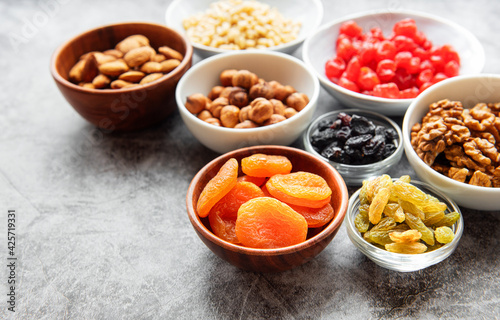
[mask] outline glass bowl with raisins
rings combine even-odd
[[[412,272],[429,267],[442,261],[451,255],[456,248],[463,232],[464,224],[460,209],[456,203],[436,188],[424,182],[413,180],[407,174],[396,179],[385,174],[363,182],[363,186],[350,197],[348,209],[346,216],[346,225],[348,236],[357,249],[378,265],[387,269],[403,272]]]
[[[358,109],[346,109],[327,113],[321,116],[311,123],[303,137],[305,149],[314,155],[330,163],[341,174],[348,185],[361,185],[362,181],[387,172],[392,167],[399,162],[403,154],[402,134],[398,125],[386,116],[374,112]]]

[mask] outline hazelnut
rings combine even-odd
[[[251,87],[249,91],[249,95],[251,100],[253,100],[259,97],[263,97],[269,100],[273,98],[274,96],[274,91],[272,87],[267,82],[263,81],[259,82]]]
[[[264,121],[263,125],[265,126],[278,123],[287,119],[285,116],[277,114],[273,114],[270,118],[265,121]]]
[[[294,108],[288,107],[286,108],[285,108],[284,112],[284,116],[287,118],[289,118],[293,116],[298,113]]]
[[[204,121],[209,118],[213,118],[212,114],[208,110],[204,110],[202,111],[196,116],[200,119]]]
[[[254,100],[253,100],[251,104],[251,108],[249,111],[249,119],[259,124],[263,123],[265,121],[271,117],[273,113],[273,107],[271,103],[266,99],[262,98],[258,98]]]
[[[256,74],[251,72],[247,70],[239,70],[233,75],[232,80],[232,85],[235,86],[242,87],[246,89],[248,89],[258,82],[258,78]]]
[[[249,112],[252,107],[249,105],[240,109],[239,118],[240,122],[244,122],[245,120],[249,120]]]
[[[274,91],[274,98],[282,101],[286,101],[285,100],[288,96],[296,91],[293,87],[288,85],[284,86],[278,83],[275,83],[271,85],[273,87]]]
[[[223,86],[217,86],[213,87],[208,95],[208,99],[209,98],[213,100],[219,97],[221,92],[224,88]]]
[[[186,100],[185,106],[188,111],[193,114],[197,114],[204,110],[206,107],[207,103],[207,99],[203,94],[199,93],[195,93],[187,97]]]
[[[221,126],[221,123],[219,119],[215,118],[208,118],[204,120],[206,122],[213,125],[217,126]]]
[[[223,97],[219,97],[211,102],[211,103],[206,106],[207,110],[211,112],[212,115],[216,118],[220,118],[220,114],[222,107],[223,107],[229,104],[227,99]]]
[[[233,105],[228,105],[221,108],[220,119],[223,126],[226,127],[233,128],[239,121],[239,115],[240,109],[237,107]]]
[[[233,90],[239,89],[243,89],[241,88],[230,86],[228,86],[223,88],[219,95],[219,97],[223,97],[228,99],[230,94]]]
[[[284,104],[279,100],[275,99],[271,99],[269,100],[273,106],[273,113],[276,114],[280,115],[284,115],[285,108],[286,108]]]
[[[220,78],[221,85],[225,87],[230,86],[232,86],[232,81],[233,75],[238,71],[235,69],[229,69],[222,71],[219,78]]]
[[[295,92],[297,93],[293,93],[286,98],[286,105],[293,108],[298,111],[301,111],[309,102],[308,96],[303,93],[299,93]]]
[[[255,128],[259,126],[251,120],[246,120],[237,124],[234,128]]]
[[[235,87],[234,88],[236,89],[231,90],[228,97],[229,104],[231,104],[236,106],[240,108],[245,106],[248,105],[248,96],[247,92],[243,88]]]

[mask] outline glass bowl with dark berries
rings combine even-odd
[[[361,185],[362,181],[374,176],[385,173],[401,159],[403,153],[402,134],[398,125],[386,116],[371,111],[356,109],[348,109],[330,112],[321,116],[311,123],[304,135],[304,146],[307,151],[327,161],[338,170],[348,185]]]

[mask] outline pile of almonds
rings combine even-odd
[[[150,46],[149,39],[143,35],[138,34],[129,36],[118,43],[114,49],[107,50],[103,52],[95,51],[89,52],[81,56],[79,60],[71,69],[69,73],[69,77],[70,81],[83,87],[95,89],[115,89],[126,88],[149,83],[160,78],[165,74],[169,73],[179,65],[183,59],[183,55],[177,51],[167,46],[158,47],[158,52]]]
[[[201,93],[196,93],[187,97],[185,106],[189,112],[196,115],[200,119],[214,125],[232,128],[252,128],[274,124],[285,120],[293,116],[303,109],[310,101],[306,94],[298,92],[290,85],[283,85],[276,81],[266,81],[248,70],[227,69],[220,73],[220,85],[213,87],[207,96]]]

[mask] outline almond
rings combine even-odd
[[[115,49],[110,49],[103,52],[105,55],[109,55],[113,56],[118,59],[122,58],[124,54],[120,51]]]
[[[183,55],[177,51],[167,46],[163,46],[157,49],[162,54],[168,59],[172,59],[183,60]]]
[[[98,65],[99,65],[116,60],[118,59],[115,57],[116,56],[104,54],[100,52],[95,52],[94,55],[97,61]]]
[[[127,87],[134,84],[127,81],[121,80],[116,80],[110,83],[112,84],[110,85],[112,89],[119,89]]]
[[[149,45],[149,39],[142,35],[133,35],[124,39],[118,43],[115,47],[115,49],[120,51],[124,54],[125,54],[131,50],[140,47]]]
[[[161,73],[152,73],[143,78],[140,82],[140,84],[146,84],[154,81],[162,77],[164,75]]]
[[[94,85],[91,83],[85,83],[83,82],[78,85],[80,86],[82,86],[80,87],[91,89],[95,89]]]
[[[138,71],[132,70],[124,73],[119,76],[119,79],[122,80],[134,83],[139,82],[145,75],[145,73]]]
[[[92,83],[96,89],[101,89],[106,87],[110,84],[110,80],[106,75],[100,74],[93,79]]]
[[[134,67],[141,65],[150,60],[156,53],[153,48],[152,48],[148,46],[142,46],[144,47],[139,47],[131,50],[125,54],[123,58],[128,65],[128,66],[133,68]]]
[[[129,68],[125,61],[121,59],[105,63],[99,66],[99,71],[103,74],[110,76],[118,76],[123,73],[129,70]]]
[[[79,60],[70,70],[69,74],[69,78],[72,82],[77,83],[81,82],[82,80],[82,73],[83,67],[85,63],[85,60]]]
[[[166,58],[166,57],[162,54],[155,54],[151,59],[151,61],[157,62],[161,62],[167,59]]]
[[[99,72],[98,68],[98,64],[94,54],[90,54],[92,55],[89,55],[83,60],[84,62],[81,75],[81,81],[88,83],[92,82],[92,80],[96,77]]]
[[[148,61],[141,66],[140,71],[141,71],[148,74],[162,72],[162,67],[160,63],[158,62]]]
[[[165,73],[169,73],[170,72],[178,66],[180,65],[180,61],[176,59],[170,59],[163,61],[160,63],[161,67],[161,72]]]

